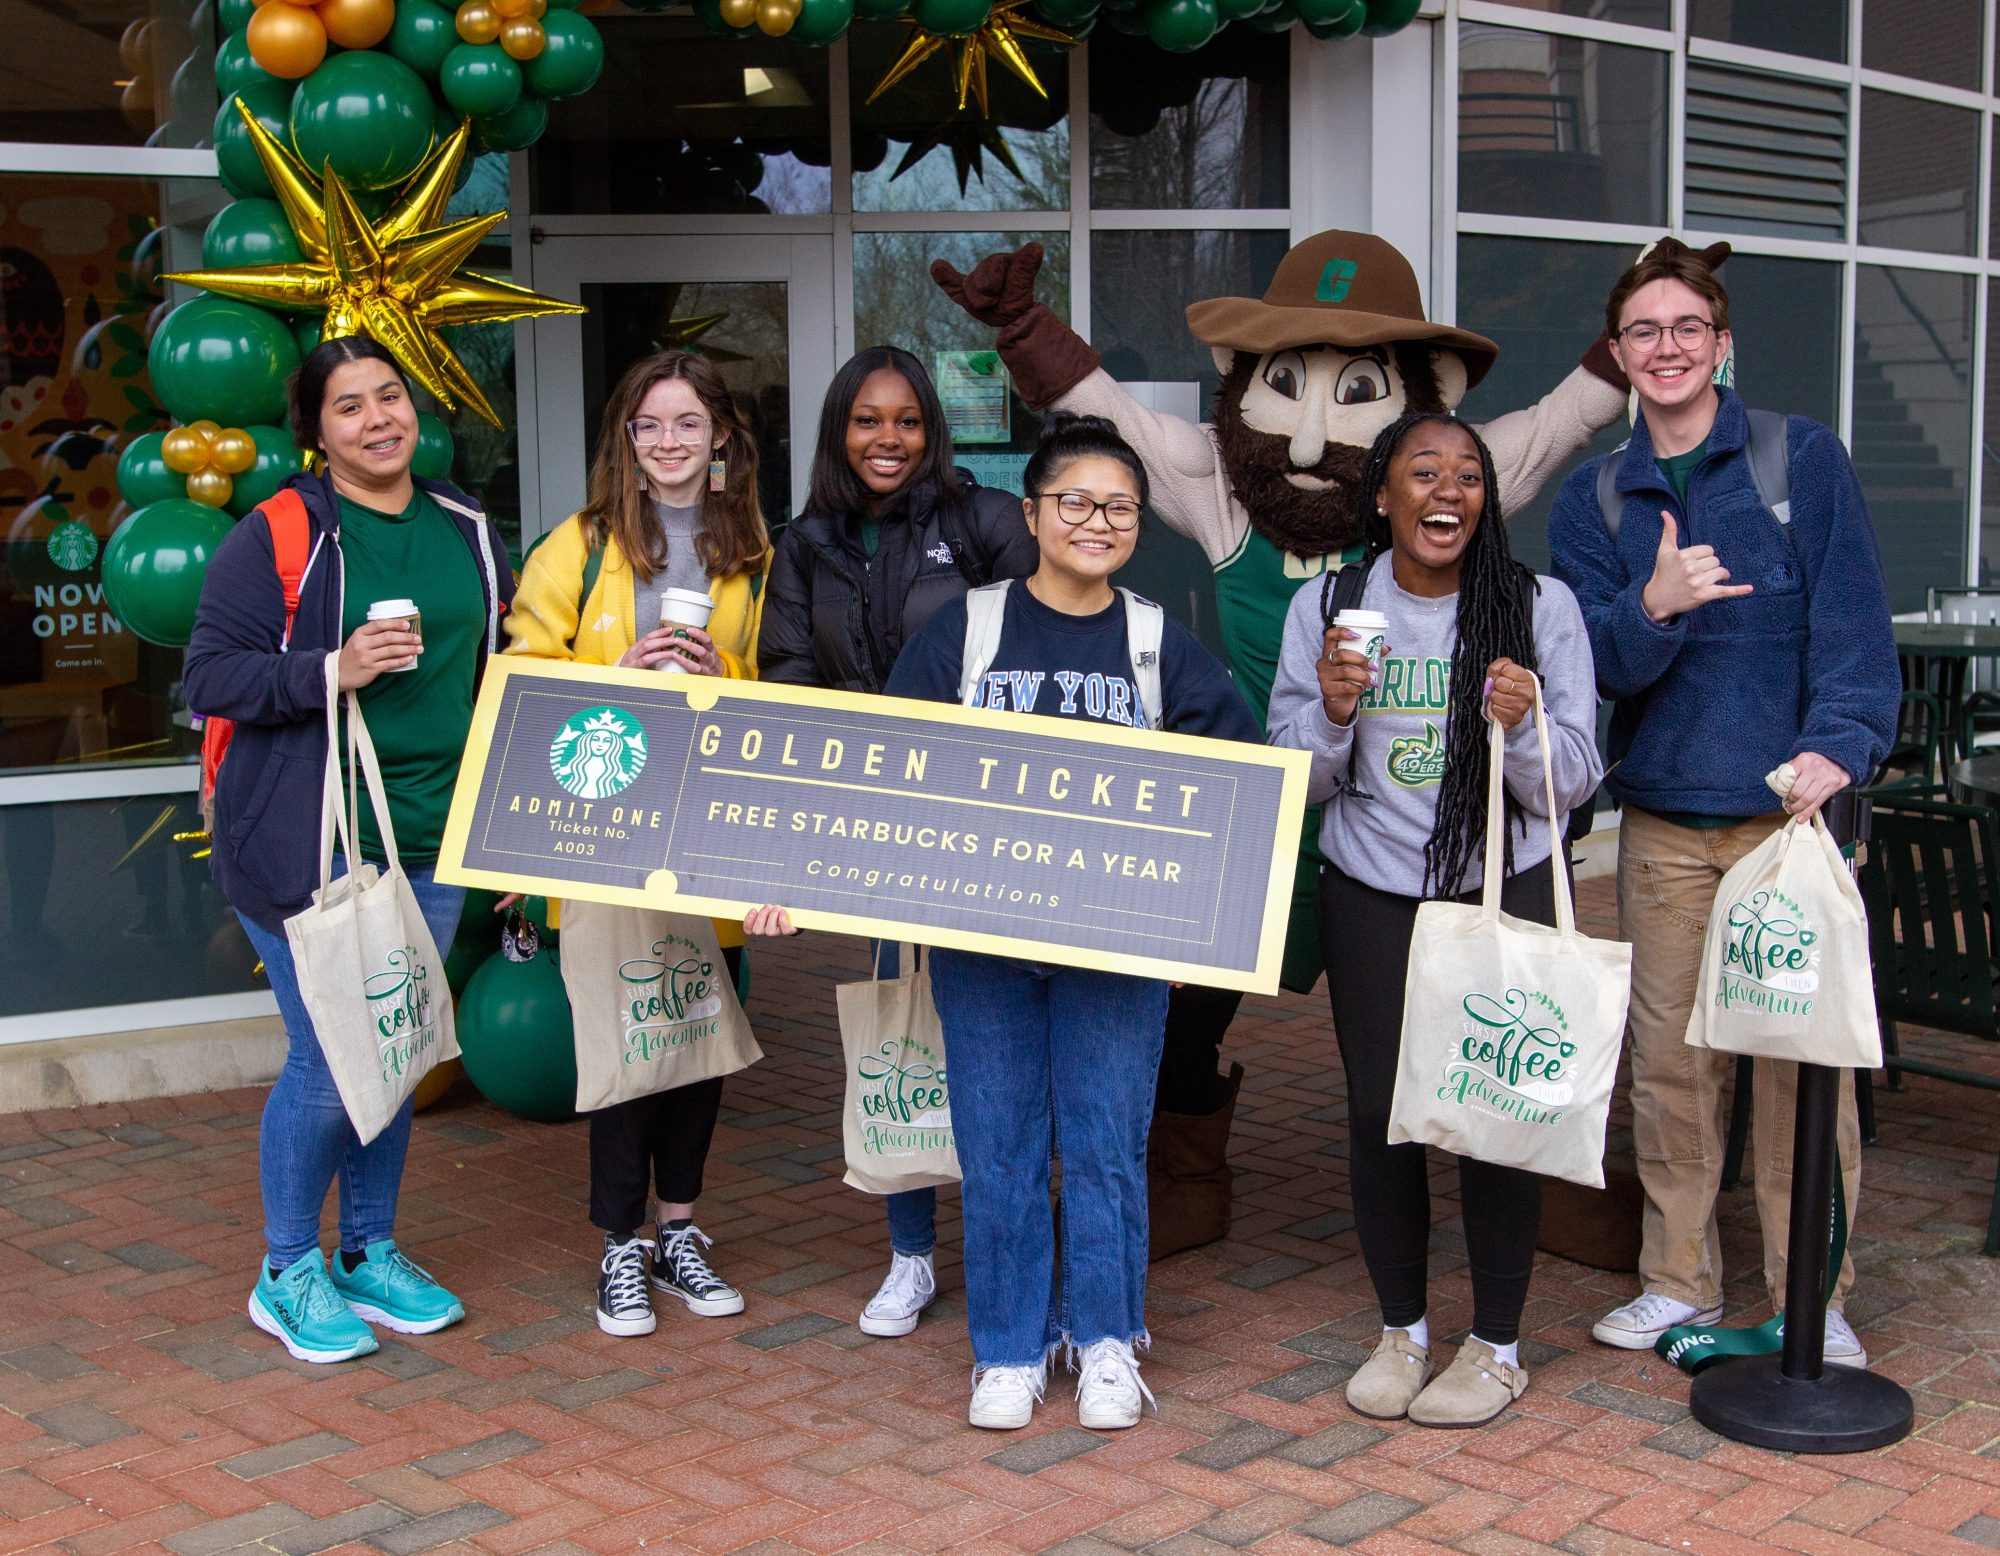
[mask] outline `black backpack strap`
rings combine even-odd
[[[1783,413],[1751,409],[1747,411],[1746,453],[1759,499],[1789,531],[1789,461],[1787,419]]]
[[[1616,476],[1624,445],[1619,450],[1605,456],[1599,466],[1596,479],[1596,496],[1606,531],[1613,541],[1617,541],[1622,513],[1623,500],[1616,487]]]
[[[1329,629],[1342,611],[1358,607],[1364,592],[1370,563],[1365,560],[1345,565],[1337,570],[1323,574],[1320,600],[1323,630]]]

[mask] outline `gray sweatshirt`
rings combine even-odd
[[[1387,616],[1388,657],[1378,686],[1365,693],[1350,725],[1333,725],[1324,711],[1315,667],[1323,645],[1320,578],[1311,579],[1295,594],[1288,612],[1267,726],[1271,743],[1306,751],[1313,757],[1307,801],[1324,803],[1320,842],[1326,857],[1352,878],[1384,891],[1415,898],[1423,889],[1424,849],[1432,830],[1443,767],[1457,595],[1431,599],[1409,594],[1397,585],[1386,554],[1371,568],[1360,606]],[[1588,798],[1603,774],[1596,743],[1594,667],[1580,610],[1567,586],[1541,576],[1534,606],[1533,626],[1543,686],[1559,819]],[[1504,770],[1506,789],[1533,818],[1548,813],[1534,722],[1528,717],[1506,735]],[[1513,841],[1516,873],[1550,857],[1547,826],[1533,820]],[[1484,852],[1474,849],[1462,888],[1477,888]]]
[[[654,513],[668,540],[667,566],[648,583],[638,582],[635,575],[635,631],[640,637],[660,624],[659,606],[664,590],[670,587],[702,593],[710,592],[710,582],[695,543],[701,512],[700,504],[684,507],[654,501]]]

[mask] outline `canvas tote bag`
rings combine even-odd
[[[326,655],[328,746],[321,821],[320,884],[310,905],[285,922],[299,988],[350,1121],[365,1146],[389,1124],[425,1075],[439,1063],[458,1056],[453,1007],[440,954],[400,864],[378,758],[354,692],[346,693],[348,765],[354,785],[345,795],[340,761],[338,655]],[[355,852],[360,787],[365,783],[389,866],[385,873]],[[350,872],[333,880],[330,866],[336,832]]]
[[[1397,1081],[1387,1139],[1429,1143],[1466,1156],[1601,1188],[1605,1127],[1629,1003],[1631,947],[1579,934],[1559,836],[1544,706],[1537,685],[1534,710],[1548,810],[1557,924],[1554,928],[1512,917],[1500,911],[1504,829],[1504,729],[1491,724],[1484,882],[1480,904],[1425,902],[1418,909],[1410,950]]]
[[[952,1128],[942,1027],[932,998],[928,955],[907,944],[900,952],[901,977],[839,984],[836,999],[846,1064],[844,1113],[845,1183],[870,1193],[887,1194],[957,1181],[961,1178]],[[880,948],[871,973],[879,973]]]
[[[1845,1068],[1875,1069],[1883,1063],[1864,906],[1856,882],[1826,824],[1816,812],[1808,824],[1790,820],[1724,875],[1709,916],[1695,1001],[1686,1035],[1687,1044],[1720,1051]],[[1789,795],[1791,776],[1788,763],[1765,780],[1781,795]]]
[[[561,903],[561,969],[574,1020],[578,1111],[585,1112],[744,1069],[763,1057],[721,954],[711,920],[704,917],[567,899]]]

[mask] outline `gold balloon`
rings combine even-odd
[[[223,430],[219,424],[209,419],[201,419],[187,425],[187,430],[199,437],[205,446],[211,443]]]
[[[548,7],[547,0],[530,0],[529,8],[525,14],[532,19],[540,20],[546,13]]]
[[[530,0],[489,0],[499,17],[507,19],[524,16],[528,9]]]
[[[162,439],[161,454],[163,462],[176,473],[190,475],[206,467],[210,462],[209,442],[191,427],[177,427],[166,433]]]
[[[789,32],[801,9],[801,0],[758,0],[755,17],[757,27],[768,36],[780,37]]]
[[[757,14],[757,0],[719,0],[719,14],[728,26],[738,29],[754,25]]]
[[[540,22],[524,15],[507,20],[501,29],[500,42],[505,54],[517,61],[527,61],[539,56],[546,48],[546,35]]]
[[[218,508],[225,506],[233,493],[233,480],[229,474],[215,468],[202,468],[187,477],[187,496],[198,503]]]
[[[328,35],[315,10],[275,0],[254,11],[246,30],[246,40],[253,59],[264,71],[284,79],[300,79],[312,73],[326,57]]]
[[[489,0],[468,0],[456,12],[456,28],[463,41],[476,45],[491,43],[499,34],[503,20]]]
[[[344,49],[370,49],[389,35],[395,19],[395,0],[321,0],[316,9],[329,39]]]
[[[137,74],[148,57],[147,34],[153,24],[150,18],[141,18],[130,23],[121,36],[119,44],[120,60],[127,70]]]
[[[233,476],[248,470],[256,463],[257,453],[255,442],[247,432],[240,428],[226,428],[219,431],[209,442],[209,462],[212,468]]]

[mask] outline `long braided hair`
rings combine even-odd
[[[1478,452],[1484,485],[1480,516],[1462,560],[1449,691],[1444,775],[1439,789],[1433,828],[1425,847],[1424,898],[1457,896],[1472,858],[1483,847],[1489,767],[1488,733],[1481,706],[1487,665],[1503,656],[1531,671],[1538,670],[1531,606],[1536,586],[1532,570],[1512,558],[1491,451],[1471,426],[1449,415],[1419,411],[1402,417],[1378,435],[1354,492],[1368,567],[1393,546],[1389,518],[1377,510],[1377,495],[1387,481],[1391,461],[1410,433],[1427,424],[1442,424],[1464,430]],[[1505,796],[1505,869],[1511,874],[1513,835],[1526,824],[1519,804],[1510,793]]]

